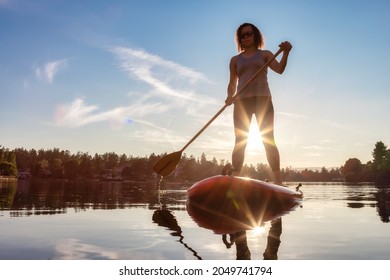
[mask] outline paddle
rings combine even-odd
[[[164,156],[155,164],[153,168],[154,172],[163,177],[170,175],[174,171],[178,164],[181,158],[183,152],[202,132],[222,113],[229,105],[225,104],[199,131],[181,150]],[[262,66],[247,82],[240,90],[236,92],[232,99],[233,102],[243,91],[256,77],[258,75],[265,69],[282,51],[281,47],[268,62]]]

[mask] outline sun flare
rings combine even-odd
[[[251,121],[253,122],[251,123],[248,135],[248,140],[247,147],[248,151],[253,152],[257,152],[264,149],[262,142],[261,136],[259,130],[255,121]]]
[[[265,231],[265,227],[263,226],[257,226],[253,228],[253,234],[257,236],[260,235],[262,235]]]

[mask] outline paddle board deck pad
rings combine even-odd
[[[187,211],[192,218],[199,226],[210,229],[219,234],[233,233],[242,230],[252,229],[261,225],[266,222],[280,217],[292,211],[302,203],[303,196],[302,192],[293,190],[286,187],[281,186],[262,181],[247,178],[217,175],[203,180],[196,183],[187,190]]]

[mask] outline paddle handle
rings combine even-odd
[[[199,136],[214,120],[229,106],[225,104],[203,127],[198,132],[184,147],[179,151],[182,152]]]
[[[234,101],[243,91],[262,71],[266,69],[266,68],[283,50],[280,48],[273,56],[270,60],[266,62],[263,66],[256,71],[246,83],[243,87],[241,87],[239,91],[237,91],[235,95],[232,97]],[[217,118],[229,105],[225,104],[197,133],[180,151],[182,153],[199,135]]]

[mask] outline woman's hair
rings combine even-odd
[[[243,28],[247,26],[249,26],[251,27],[253,32],[254,32],[254,42],[256,46],[260,49],[264,47],[264,41],[265,41],[263,36],[259,29],[254,25],[250,23],[243,23],[237,29],[235,38],[238,52],[240,52],[244,51],[244,49],[241,43],[241,38],[240,38],[242,31]]]

